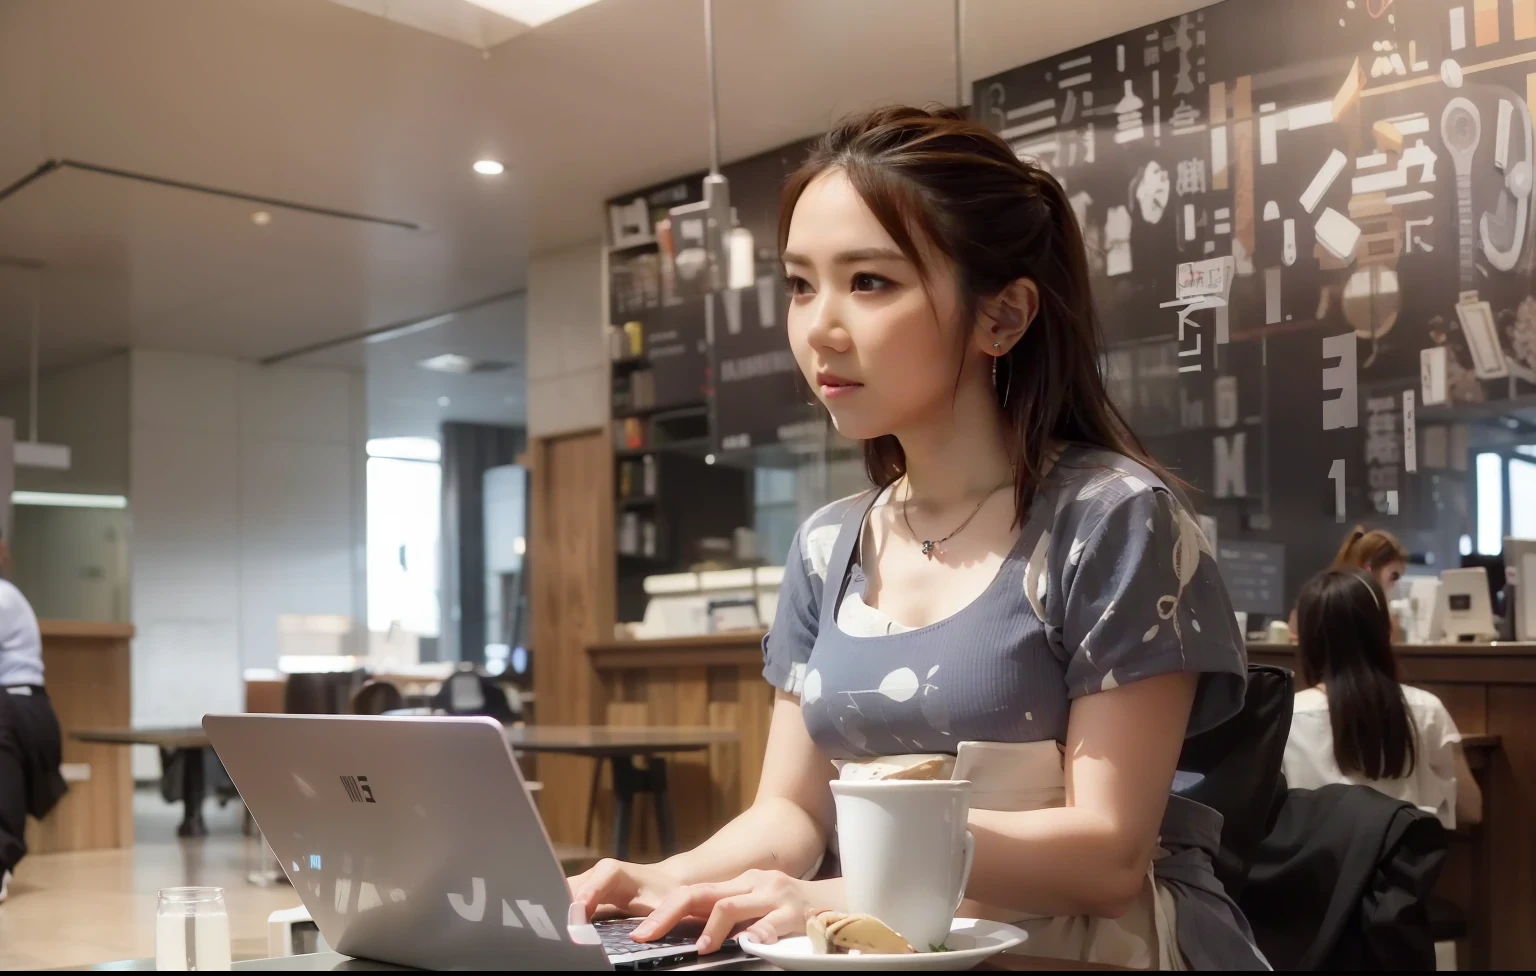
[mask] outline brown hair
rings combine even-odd
[[[890,107],[850,117],[826,134],[784,186],[779,219],[779,248],[784,249],[796,203],[808,185],[827,171],[840,169],[923,280],[929,279],[917,241],[925,240],[954,263],[964,342],[983,305],[1021,277],[1034,281],[1041,304],[1035,320],[997,365],[998,399],[1013,437],[1016,521],[1023,522],[1047,468],[1052,442],[1078,443],[1116,451],[1164,475],[1111,401],[1101,372],[1104,344],[1091,296],[1087,259],[1081,232],[1062,185],[1037,165],[1022,160],[993,132],[951,110]],[[875,486],[886,487],[906,473],[904,451],[893,434],[864,441],[865,470]]]
[[[1298,602],[1298,653],[1303,679],[1308,686],[1325,685],[1335,760],[1341,771],[1380,780],[1410,775],[1417,760],[1414,726],[1397,675],[1386,596],[1373,574],[1352,568],[1325,571],[1304,584]]]
[[[1334,559],[1333,569],[1366,569],[1373,573],[1394,562],[1409,563],[1409,554],[1395,536],[1383,530],[1367,530],[1362,526],[1356,526],[1346,538]]]

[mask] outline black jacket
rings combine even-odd
[[[1255,858],[1238,902],[1254,930],[1258,945],[1276,970],[1386,969],[1391,970],[1434,970],[1435,963],[1426,902],[1443,866],[1448,836],[1436,817],[1366,786],[1331,785],[1314,790],[1289,790]]]

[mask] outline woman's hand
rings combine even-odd
[[[645,922],[634,930],[632,937],[639,941],[660,937],[686,918],[701,918],[707,920],[695,947],[700,954],[716,951],[739,927],[756,942],[772,944],[781,937],[803,933],[807,911],[837,908],[841,900],[840,881],[805,882],[778,871],[750,870],[729,881],[680,886],[668,894]]]
[[[574,912],[584,922],[590,921],[596,913],[615,913],[629,917],[650,915],[661,905],[666,897],[681,887],[681,881],[661,865],[640,865],[605,858],[587,871],[566,879],[572,895]]]

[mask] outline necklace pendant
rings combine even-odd
[[[924,540],[921,544],[921,550],[924,555],[931,558],[936,547],[936,543],[929,540]]]

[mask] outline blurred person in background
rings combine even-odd
[[[1306,688],[1296,694],[1283,768],[1290,789],[1313,789],[1335,783],[1365,785],[1436,815],[1448,829],[1482,820],[1481,794],[1459,745],[1461,737],[1451,715],[1436,695],[1398,682],[1386,596],[1377,576],[1362,569],[1330,569],[1304,585],[1298,603],[1298,662]]]
[[[61,761],[61,731],[45,690],[40,630],[35,614],[25,597],[8,579],[11,573],[11,557],[5,540],[0,537],[0,903],[6,899],[15,868],[26,852],[24,833],[28,814],[40,819],[52,809],[67,789],[59,768]]]
[[[1329,568],[1333,570],[1362,570],[1374,577],[1389,601],[1394,589],[1405,573],[1409,560],[1409,554],[1396,537],[1381,529],[1367,530],[1358,524],[1344,540]],[[1298,627],[1297,611],[1293,609],[1289,618],[1292,644],[1297,641]],[[1404,638],[1395,617],[1391,622],[1391,637],[1393,642],[1399,642]]]
[[[1374,576],[1383,591],[1389,595],[1405,573],[1409,560],[1409,554],[1395,536],[1381,529],[1366,530],[1363,526],[1356,526],[1343,542],[1335,558],[1333,568],[1342,570],[1353,569],[1363,570]]]

